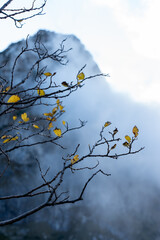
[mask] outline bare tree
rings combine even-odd
[[[50,143],[65,151],[65,147],[61,140],[70,132],[83,128],[86,122],[80,120],[80,125],[72,127],[68,122],[61,121],[62,128],[55,126],[65,113],[62,99],[70,97],[73,92],[77,91],[84,86],[85,82],[93,78],[108,76],[102,73],[91,76],[85,76],[85,64],[78,72],[72,82],[63,82],[58,85],[54,79],[56,72],[51,72],[47,70],[47,65],[45,65],[49,59],[54,65],[55,61],[63,65],[67,64],[66,54],[72,49],[65,49],[65,40],[62,41],[59,48],[55,52],[50,52],[42,41],[38,34],[33,47],[30,47],[27,38],[24,46],[13,62],[9,79],[4,73],[8,63],[4,63],[1,67],[0,82],[0,119],[1,123],[7,119],[7,124],[2,124],[0,146],[0,181],[6,174],[14,157],[16,152],[28,148],[31,152],[36,146]],[[42,181],[37,185],[31,187],[29,191],[12,194],[5,196],[0,195],[0,201],[16,200],[34,198],[38,196],[45,196],[45,201],[40,204],[37,201],[37,206],[10,219],[0,220],[0,227],[17,222],[47,207],[54,207],[65,204],[71,204],[83,200],[84,193],[88,185],[97,174],[102,174],[106,176],[110,176],[110,174],[104,172],[100,163],[101,158],[109,158],[116,159],[123,156],[137,153],[143,149],[133,150],[133,144],[137,138],[139,130],[135,125],[132,130],[133,137],[125,136],[126,142],[123,143],[119,137],[116,137],[118,132],[117,128],[109,131],[111,122],[106,121],[102,127],[95,143],[91,147],[89,144],[87,154],[81,154],[80,149],[80,142],[76,145],[74,151],[67,149],[68,154],[61,158],[62,163],[61,168],[57,173],[50,178],[46,178],[50,170],[49,167],[45,172],[42,168],[39,159],[35,157]],[[90,175],[84,184],[77,197],[72,196],[72,189],[68,190],[64,190],[63,183],[67,181],[66,175],[75,174],[80,171],[88,170]],[[41,14],[46,3],[46,0],[40,7],[36,8],[35,5],[36,1],[33,1],[31,9],[6,9],[13,0],[5,3],[0,9],[2,15],[1,19],[11,18],[15,23],[17,27],[17,20],[15,17],[27,12],[31,13],[38,9],[39,11],[36,15]],[[28,68],[24,69],[24,77],[17,82],[16,69],[20,63],[20,59],[27,53],[32,54],[33,58],[32,65]],[[33,114],[33,109],[37,107],[41,108],[43,106],[47,106],[50,111],[42,114],[40,110],[38,115]],[[92,166],[88,166],[85,160],[90,158],[99,160]],[[124,148],[124,152],[114,153],[118,144],[123,144]],[[25,18],[20,18],[23,20],[36,16],[33,14]],[[105,152],[101,149],[104,145]],[[108,129],[108,134],[105,133]],[[83,162],[83,166],[80,164]]]
[[[28,2],[30,5],[30,7],[19,7],[20,3],[19,4],[19,0],[17,4],[16,0],[7,0],[0,8],[0,18],[1,20],[10,19],[13,21],[14,21],[15,25],[17,28],[21,28],[26,19],[27,20],[30,19],[36,16],[44,14],[43,11],[46,4],[47,0],[42,0],[40,5],[37,0],[29,0]],[[18,8],[13,6],[17,6],[18,4]],[[22,1],[22,6],[24,5]]]

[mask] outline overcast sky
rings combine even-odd
[[[116,91],[126,92],[134,100],[143,102],[149,104],[160,104],[159,89],[160,91],[160,70],[159,66],[160,62],[160,32],[159,28],[160,16],[160,0],[75,0],[49,0],[45,9],[46,14],[26,22],[22,29],[16,29],[13,22],[7,21],[1,21],[0,28],[1,35],[0,42],[0,50],[6,48],[11,42],[19,40],[34,33],[40,29],[47,29],[58,32],[69,34],[75,34],[82,42],[91,53],[101,69],[104,73],[109,73],[111,77],[106,79]],[[23,0],[24,5],[30,1]]]

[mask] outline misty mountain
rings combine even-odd
[[[66,238],[58,238],[61,239],[82,239],[79,230],[83,228],[85,239],[130,239],[152,239],[158,240],[160,236],[159,224],[160,220],[160,201],[159,196],[160,192],[159,181],[159,125],[160,115],[159,106],[149,106],[131,101],[129,96],[116,92],[110,88],[109,82],[112,81],[112,77],[98,77],[87,81],[84,86],[62,101],[66,111],[62,119],[74,126],[79,123],[79,119],[88,121],[86,126],[80,130],[68,135],[64,140],[63,144],[67,147],[67,151],[75,150],[76,144],[80,143],[80,154],[87,152],[88,144],[93,145],[98,138],[100,130],[106,121],[112,121],[109,131],[117,127],[119,131],[117,135],[124,140],[124,135],[132,135],[132,128],[136,125],[139,129],[139,135],[134,147],[134,151],[145,145],[145,149],[137,154],[115,159],[103,159],[100,164],[101,168],[108,173],[112,173],[110,177],[98,176],[91,182],[85,194],[84,201],[73,206],[67,206],[55,209],[48,209],[25,220],[26,228],[31,229],[31,225],[36,227],[36,223],[41,224],[46,221],[56,232],[71,232]],[[32,186],[41,179],[36,164],[33,160],[35,153],[39,158],[44,169],[51,165],[51,170],[56,171],[59,166],[58,162],[61,157],[62,151],[49,145],[37,147],[32,153],[27,150],[20,151],[15,155],[16,161],[0,184],[3,194],[7,194],[18,190],[24,191]],[[56,81],[59,85],[62,81],[70,82],[74,79],[80,69],[86,64],[84,71],[85,76],[97,74],[101,72],[91,55],[85,48],[78,38],[72,35],[65,35],[42,30],[37,33],[41,36],[41,40],[49,50],[55,51],[61,42],[65,39],[65,50],[73,48],[65,54],[69,63],[62,65],[57,62],[53,64],[46,62],[47,70],[52,72],[56,72]],[[6,50],[0,53],[0,62],[2,66],[4,62],[8,61],[5,72],[1,69],[1,73],[10,78],[12,64],[17,55],[25,44],[25,39],[19,42],[11,44]],[[0,218],[13,216],[17,213],[17,209],[25,209],[26,204],[28,208],[34,206],[35,202],[31,199],[30,203],[24,200],[17,205],[16,201],[2,203],[0,207]],[[65,187],[69,186],[73,189],[73,193],[76,195],[90,173],[85,171],[75,176],[67,176],[67,181]],[[16,70],[16,81],[19,82],[24,76],[24,69],[29,68],[32,64],[35,56],[31,54],[26,55],[22,59]],[[31,47],[33,47],[37,35],[29,37],[28,42]],[[113,152],[123,151],[124,153],[126,150],[122,145]],[[32,79],[29,79],[28,86],[32,83]],[[42,113],[46,108],[42,107],[41,109]],[[88,161],[87,164],[92,165],[92,162]],[[35,113],[40,110],[36,107]],[[1,127],[3,127],[4,122],[1,122]],[[74,223],[77,222],[79,229]],[[41,203],[41,198],[37,200]],[[12,178],[12,184],[9,182]],[[71,227],[74,227],[75,233]],[[73,238],[69,238],[73,234]]]

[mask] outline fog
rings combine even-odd
[[[116,239],[144,239],[140,234],[153,234],[150,239],[157,239],[160,234],[158,229],[160,204],[159,195],[160,191],[159,186],[160,179],[159,174],[159,128],[160,114],[159,105],[147,105],[138,103],[131,100],[130,96],[118,93],[110,86],[104,77],[99,77],[90,80],[81,88],[63,101],[66,113],[63,116],[63,120],[67,121],[69,125],[78,125],[79,119],[88,121],[86,126],[80,130],[75,131],[73,135],[70,135],[63,140],[64,145],[68,147],[68,152],[76,147],[76,144],[80,143],[80,151],[79,155],[86,153],[88,149],[88,144],[92,145],[99,137],[99,132],[106,121],[111,121],[112,123],[105,132],[108,137],[108,131],[112,131],[116,126],[118,129],[117,137],[122,138],[122,141],[114,152],[127,151],[122,145],[125,135],[132,136],[132,128],[136,125],[139,129],[139,134],[138,139],[133,146],[133,150],[137,150],[142,147],[146,147],[142,151],[134,155],[130,155],[116,159],[100,159],[100,168],[106,172],[111,173],[110,177],[99,175],[95,177],[88,187],[84,196],[84,201],[76,205],[83,213],[82,209],[88,209],[90,218],[99,226],[103,229],[109,229],[115,233]],[[55,64],[53,67],[48,62],[48,70],[53,72],[57,71],[56,78],[57,83],[64,81],[70,82],[74,79],[78,71],[86,64],[84,71],[86,77],[100,72],[90,53],[86,50],[84,45],[74,36],[71,35],[67,37],[66,48],[74,48],[67,55],[70,62],[65,66]],[[40,214],[47,221],[52,222],[51,219],[57,215],[61,219],[61,223],[53,223],[55,229],[67,229],[67,224],[71,221],[69,217],[65,219],[65,215],[69,216],[73,208],[67,206],[56,212],[56,210],[47,210],[45,216]],[[72,187],[73,191],[73,196],[77,194],[85,181],[90,176],[90,172],[85,171],[75,177],[67,176],[67,182],[64,184],[66,188]],[[38,150],[42,166],[45,170],[48,166],[55,169],[59,166],[53,166],[53,153],[58,157],[62,157],[58,154],[51,150],[46,150],[42,145]],[[61,34],[40,32],[44,35],[48,33],[49,37],[46,44],[53,49],[57,47],[60,41],[67,36]],[[89,159],[85,164],[94,165],[97,161]],[[35,221],[42,221],[36,214]],[[112,74],[110,73],[109,81],[112,81]],[[11,52],[14,52],[14,44]],[[62,221],[61,210],[64,219]],[[39,179],[38,172],[36,177]],[[26,63],[24,58],[24,67]],[[78,217],[79,212],[76,212]],[[87,225],[88,220],[85,220]]]
[[[83,203],[79,203],[81,207],[87,206],[90,209],[92,217],[105,228],[109,225],[114,230],[124,234],[125,239],[135,239],[140,234],[144,232],[143,227],[149,228],[148,232],[156,232],[158,237],[159,232],[157,225],[159,221],[159,203],[158,196],[160,191],[159,186],[159,128],[160,113],[158,105],[148,105],[138,103],[131,100],[130,96],[118,93],[111,88],[107,82],[112,80],[112,73],[108,81],[103,78],[97,78],[90,80],[78,91],[74,93],[68,98],[64,99],[63,103],[65,107],[66,113],[63,118],[70,124],[74,125],[78,123],[78,119],[87,120],[86,126],[80,131],[75,132],[73,138],[75,140],[73,145],[69,143],[69,147],[75,147],[77,142],[81,144],[80,153],[87,152],[88,144],[94,144],[98,138],[101,128],[106,121],[111,121],[112,125],[108,127],[108,131],[113,130],[116,126],[119,131],[118,136],[124,140],[125,135],[132,135],[132,128],[136,125],[139,129],[139,134],[138,139],[134,145],[134,150],[138,150],[141,146],[146,148],[137,154],[119,158],[115,160],[111,159],[102,159],[100,167],[108,173],[112,173],[110,177],[98,176],[91,182],[87,189]],[[83,65],[87,64],[84,72],[86,76],[98,73],[99,69],[93,61],[90,54],[88,54],[83,46],[77,47],[72,42],[73,50],[67,54],[70,60],[64,70],[57,73],[57,81],[65,80],[69,82]],[[82,177],[78,175],[76,181],[70,180],[69,186],[72,186],[77,194],[77,188],[82,185]],[[125,147],[119,147],[116,151],[126,151]],[[84,171],[83,177],[85,180],[89,173]],[[70,46],[70,38],[67,42]],[[154,221],[154,227],[151,225]]]

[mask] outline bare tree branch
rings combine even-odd
[[[14,0],[9,0],[0,8],[0,12],[1,12]]]
[[[16,216],[6,220],[0,220],[0,226],[3,226],[15,223],[47,207],[55,207],[59,205],[76,203],[82,200],[89,184],[99,173],[107,177],[111,175],[104,172],[101,166],[101,158],[113,159],[138,153],[145,148],[134,149],[134,143],[138,138],[138,128],[134,126],[133,136],[123,143],[120,137],[117,137],[118,129],[109,127],[110,122],[106,122],[102,127],[94,144],[88,146],[88,151],[84,153],[81,149],[81,143],[75,143],[74,150],[68,149],[65,145],[65,141],[62,141],[69,133],[77,131],[85,126],[87,122],[80,120],[79,125],[74,126],[70,126],[70,123],[63,121],[63,128],[58,127],[58,122],[65,112],[62,99],[63,100],[84,86],[86,81],[95,78],[109,76],[108,74],[98,73],[94,75],[85,76],[86,63],[82,68],[77,70],[77,75],[73,77],[73,81],[57,84],[54,80],[55,72],[48,72],[46,64],[49,60],[54,67],[55,62],[65,66],[68,63],[67,54],[72,48],[66,49],[65,44],[66,38],[61,42],[59,48],[53,52],[49,51],[41,39],[41,35],[37,35],[34,45],[30,46],[30,41],[28,36],[23,47],[12,63],[10,71],[10,78],[6,77],[5,71],[8,71],[8,63],[2,64],[0,76],[0,120],[2,124],[0,135],[0,160],[1,164],[0,175],[0,180],[4,177],[12,163],[16,162],[14,158],[20,149],[30,151],[39,145],[44,146],[50,143],[61,149],[64,153],[61,159],[61,167],[54,174],[50,172],[50,165],[45,171],[41,166],[40,160],[37,156],[32,159],[37,162],[36,169],[40,175],[40,181],[33,186],[26,183],[26,190],[22,193],[21,191],[4,195],[0,190],[0,201],[2,202],[15,200],[20,201],[23,199],[35,199],[37,206]],[[0,19],[12,19],[17,27],[23,27],[22,22],[35,16],[41,15],[46,4],[47,0],[44,0],[42,5],[36,7],[36,0],[33,0],[30,8],[23,8],[9,9],[8,7],[14,0],[8,0],[0,9]],[[88,179],[83,183],[83,187],[79,192],[78,197],[73,197],[72,189],[66,188],[65,183],[68,175],[72,175],[85,170],[89,173]],[[17,80],[17,69],[22,59],[26,57],[26,53],[33,57],[31,64],[24,69],[24,75],[21,79]],[[37,106],[40,110],[42,106],[48,106],[47,112],[42,113],[41,111],[34,113],[33,109]],[[36,199],[42,195],[43,200],[40,205]],[[118,143],[124,148],[120,151],[116,151]],[[92,158],[95,162],[91,166],[89,160]],[[25,16],[23,15],[30,13],[30,15]]]
[[[23,26],[23,22],[27,20],[37,16],[45,14],[43,12],[45,6],[47,2],[47,0],[44,0],[42,4],[40,6],[36,5],[37,1],[38,0],[31,0],[31,6],[28,8],[24,7],[20,8],[10,8],[12,9],[7,8],[8,6],[9,5],[14,2],[13,0],[9,0],[5,2],[1,8],[0,6],[0,20],[6,19],[10,19],[14,21],[16,27],[18,28],[22,28]]]

